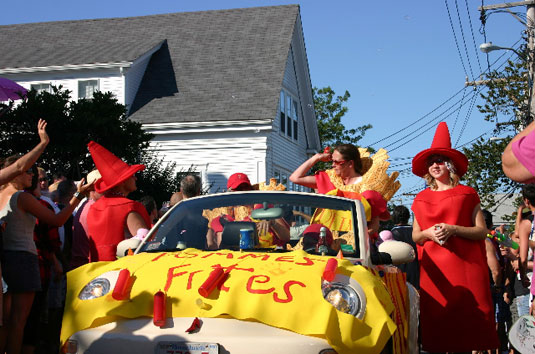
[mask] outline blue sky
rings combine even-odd
[[[410,158],[421,150],[430,147],[437,122],[444,118],[450,127],[453,145],[461,146],[483,134],[486,139],[490,138],[493,125],[484,121],[474,104],[482,103],[480,99],[470,100],[474,93],[472,89],[463,90],[466,75],[472,80],[487,68],[487,57],[476,48],[484,41],[478,8],[482,1],[466,0],[428,1],[402,1],[308,0],[304,1],[266,0],[239,0],[109,1],[95,0],[88,2],[57,0],[47,2],[30,0],[23,2],[10,1],[3,4],[0,14],[0,24],[5,24],[98,18],[138,16],[163,13],[291,4],[301,4],[301,13],[312,83],[316,87],[331,86],[340,96],[347,89],[351,95],[344,123],[348,128],[369,124],[374,125],[361,142],[363,146],[371,145],[375,148],[386,147],[391,157],[392,169],[403,171],[400,177],[402,187],[393,201],[399,202],[403,193],[409,193],[422,186],[421,180],[410,173]],[[494,13],[488,17],[484,30],[487,40],[504,47],[511,47],[519,40],[525,27],[509,13]],[[494,68],[512,54],[509,50],[489,54],[488,62],[498,61]],[[525,7],[517,7],[510,10],[525,14]],[[495,0],[484,0],[485,5],[501,3]],[[410,205],[410,197],[403,197],[403,204]]]

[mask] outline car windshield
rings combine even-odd
[[[284,192],[263,192],[253,191],[216,194],[184,200],[171,209],[151,231],[140,247],[137,252],[154,252],[173,251],[189,248],[195,248],[203,250],[216,249],[245,249],[249,251],[268,252],[284,252],[298,249],[302,249],[310,253],[336,255],[341,249],[344,255],[359,257],[359,230],[363,229],[358,225],[357,210],[359,203],[348,199],[315,194]]]

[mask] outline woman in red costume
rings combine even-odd
[[[486,230],[479,197],[473,188],[459,184],[459,180],[467,171],[468,161],[464,154],[452,148],[447,124],[443,122],[438,125],[431,148],[422,151],[415,156],[412,162],[412,172],[425,179],[429,187],[417,195],[412,206],[415,217],[413,228],[413,240],[417,243],[418,257],[420,264],[420,285],[421,307],[420,316],[422,349],[433,353],[454,352],[464,352],[469,353],[473,350],[484,350],[498,348],[498,342],[494,322],[494,309],[490,293],[488,271],[485,249]]]
[[[101,261],[111,261],[116,260],[117,245],[125,239],[132,238],[141,241],[148,232],[151,223],[150,218],[144,206],[140,203],[126,198],[128,194],[136,190],[135,173],[144,169],[145,165],[128,165],[98,143],[92,141],[87,145],[97,168],[102,177],[95,182],[95,191],[104,195],[91,206],[87,216],[87,221],[89,233],[90,251],[90,262]]]
[[[322,194],[333,194],[363,201],[371,206],[371,215],[368,221],[368,227],[371,235],[377,235],[379,224],[379,220],[388,220],[390,215],[386,206],[386,201],[382,195],[376,191],[368,189],[368,184],[363,181],[363,167],[361,157],[358,148],[351,144],[341,144],[336,147],[332,153],[327,147],[323,153],[317,153],[306,161],[291,174],[289,178],[294,183],[315,189]],[[308,171],[319,161],[332,163],[332,169],[324,171],[318,171],[313,175],[307,175]]]

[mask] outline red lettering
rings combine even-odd
[[[314,263],[311,259],[307,257],[303,257],[303,259],[307,262],[305,263],[300,263],[296,262],[295,264],[297,265],[301,265],[306,266],[314,265]]]
[[[282,256],[275,259],[275,261],[284,262],[288,262],[292,263],[294,261],[293,256]]]
[[[270,277],[263,275],[252,275],[248,280],[246,288],[247,291],[253,294],[267,294],[272,292],[275,290],[273,287],[268,289],[254,289],[252,288],[253,282],[256,282],[261,284],[266,283],[270,281]],[[255,280],[258,278],[263,278],[263,280],[261,279]]]
[[[221,267],[228,273],[233,270],[241,270],[250,272],[254,272],[254,268],[237,268],[238,264],[234,264],[226,267],[222,267],[222,266],[218,264],[214,266],[212,266],[212,268]]]
[[[164,256],[165,256],[168,254],[165,252],[158,255],[158,256],[153,259],[152,258],[152,262],[154,262],[163,257]]]
[[[263,262],[269,260],[270,256],[269,255],[255,254],[246,254],[242,256],[241,256],[238,258],[239,260],[244,259],[248,258],[246,257],[257,258],[261,258]]]
[[[326,226],[330,229],[331,229],[336,217],[336,213],[331,211],[332,218],[331,216],[330,221],[331,222],[327,225]]]
[[[174,267],[169,268],[167,276],[166,286],[165,284],[164,291],[166,292],[168,291],[171,285],[173,278],[178,277],[187,273],[186,271],[178,273],[175,274],[174,271],[175,269],[187,266],[190,266],[190,264],[185,264],[187,265],[182,265]]]
[[[199,271],[194,271],[190,273],[189,278],[188,276],[187,290],[190,290],[192,287],[192,282],[194,274],[201,272],[203,271],[201,270],[197,270]]]
[[[213,255],[226,256],[227,259],[233,259],[233,254],[231,253],[226,253],[212,252],[201,257],[202,259],[207,258]]]
[[[276,292],[273,295],[274,301],[281,303],[287,303],[292,301],[293,297],[289,290],[292,285],[298,285],[302,287],[306,287],[306,285],[301,282],[297,281],[289,281],[284,284],[284,289],[285,295],[288,297],[285,299],[281,299]]]
[[[191,253],[181,252],[179,253],[177,253],[173,256],[176,258],[194,258],[198,256],[200,254],[195,253]]]

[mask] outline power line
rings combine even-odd
[[[461,18],[459,11],[458,2],[459,1],[455,0],[455,4],[457,15],[459,21],[459,25],[465,51],[467,59],[469,69],[472,76],[473,79],[474,77],[474,76],[470,59],[464,34],[464,31]]]
[[[445,3],[448,15],[449,20],[453,34],[455,42],[459,56],[462,66],[464,70],[465,75],[468,76],[468,75],[464,62],[459,46],[456,33],[455,30],[451,16],[451,15],[447,1],[448,0],[445,0]]]
[[[477,45],[475,39],[470,12],[467,0],[465,0],[465,4],[468,16],[470,26],[470,30],[475,51],[476,57],[478,64],[479,71],[482,72],[482,69],[478,54],[479,54],[477,47]]]

